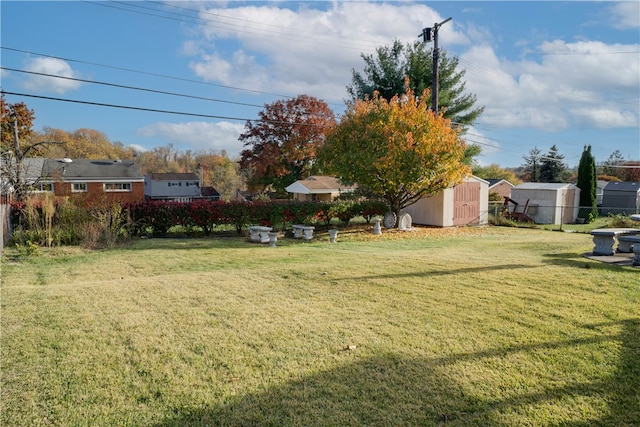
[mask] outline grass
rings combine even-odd
[[[341,230],[337,244],[329,244],[326,233],[319,233],[313,243],[281,238],[277,248],[247,243],[242,238],[182,239],[146,239],[117,250],[86,252],[76,248],[43,249],[38,256],[15,259],[9,250],[2,261],[1,344],[2,376],[0,426],[162,426],[459,425],[506,426],[523,425],[640,425],[640,270],[598,263],[580,256],[593,248],[589,234],[493,227],[393,232],[374,237],[369,231]]]

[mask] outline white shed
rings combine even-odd
[[[630,215],[640,212],[640,182],[609,182],[603,190],[603,196],[601,214],[619,214]]]
[[[403,214],[408,212],[414,224],[444,227],[453,226],[460,226],[472,224],[477,225],[486,225],[488,221],[488,206],[489,182],[474,176],[469,176],[462,183],[434,195],[423,198],[402,210]]]
[[[533,219],[534,222],[540,224],[551,224],[574,223],[578,215],[580,195],[580,190],[576,185],[565,183],[522,183],[512,189],[511,198],[521,206],[527,206],[526,215]]]

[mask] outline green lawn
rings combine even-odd
[[[640,425],[640,269],[597,263],[581,256],[593,248],[589,234],[493,227],[481,229],[441,230],[373,235],[341,232],[335,245],[322,232],[312,243],[280,238],[278,248],[248,243],[237,237],[216,237],[209,239],[145,239],[122,249],[88,252],[73,247],[39,251],[41,255],[18,259],[7,249],[2,261],[0,426],[293,426],[429,426]]]

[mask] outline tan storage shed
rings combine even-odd
[[[412,205],[405,208],[401,211],[410,215],[414,224],[444,227],[468,225],[486,225],[488,221],[488,191],[489,183],[481,178],[470,176],[462,183],[434,195],[422,198]]]

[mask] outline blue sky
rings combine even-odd
[[[597,162],[605,161],[616,149],[628,160],[640,160],[640,2],[490,2],[478,1],[416,2],[312,1],[304,2],[108,1],[1,1],[1,87],[5,91],[24,95],[6,95],[7,102],[25,102],[36,114],[35,130],[51,127],[70,131],[86,128],[102,131],[111,141],[148,148],[170,144],[180,150],[224,150],[233,158],[243,149],[237,139],[248,119],[255,119],[265,103],[304,93],[325,100],[338,115],[344,111],[345,87],[351,83],[351,69],[362,70],[361,53],[372,54],[377,47],[390,44],[395,40],[414,41],[424,28],[452,17],[440,30],[439,46],[458,58],[465,75],[467,92],[474,93],[486,110],[466,136],[469,142],[479,143],[483,150],[479,163],[514,167],[523,164],[522,156],[535,146],[545,154],[554,143],[570,166],[577,166],[584,144],[590,144]],[[176,114],[72,103],[63,99],[182,113]],[[45,77],[24,71],[69,77],[83,81]],[[33,98],[25,95],[43,96],[59,100]],[[152,91],[171,92],[177,96]]]

